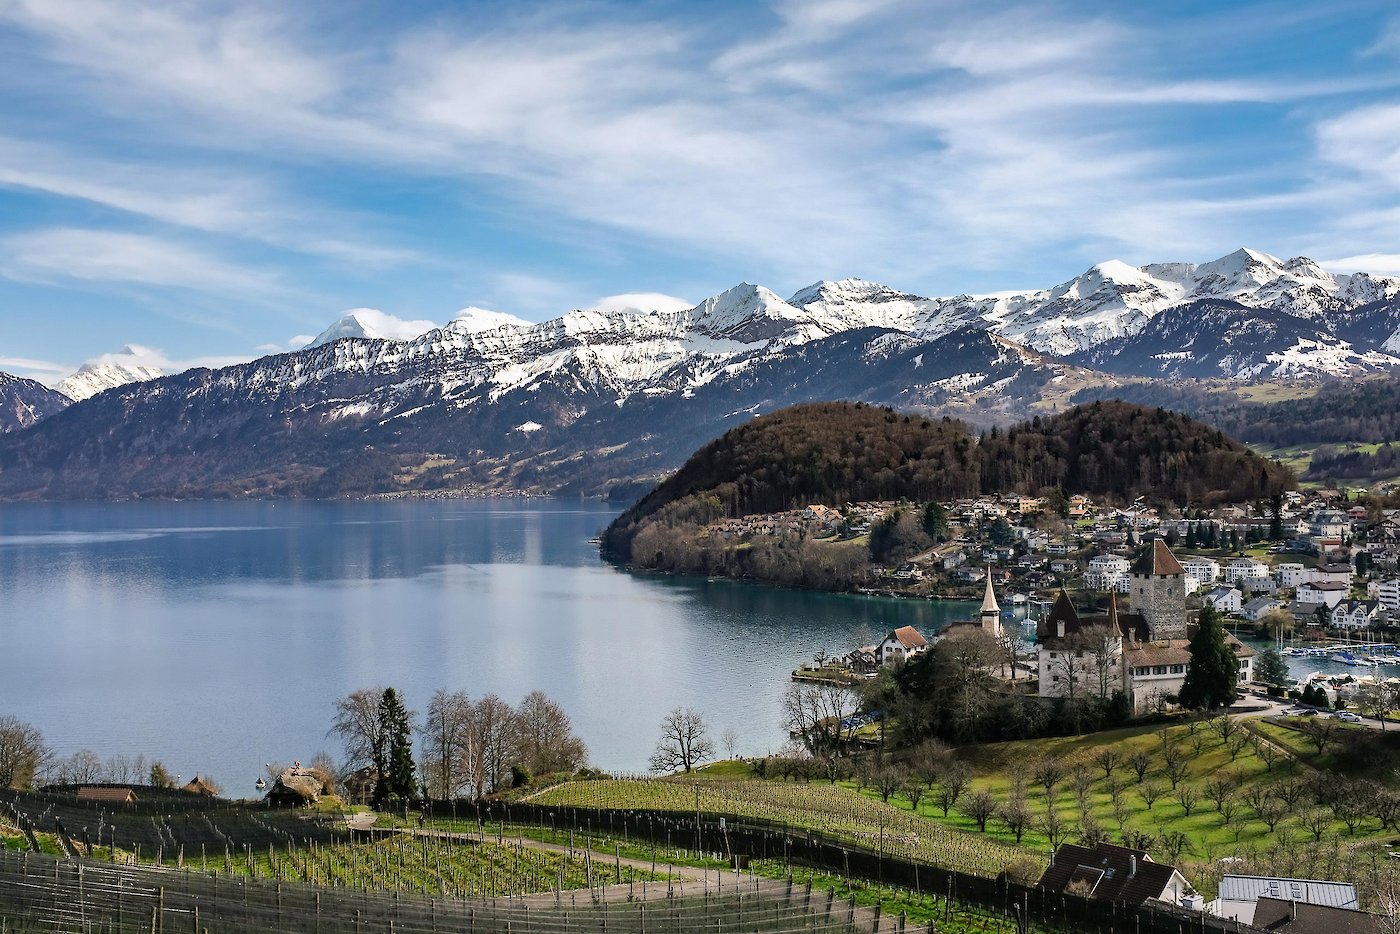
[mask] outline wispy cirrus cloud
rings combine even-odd
[[[155,236],[96,229],[52,228],[11,235],[0,241],[0,274],[23,281],[54,282],[68,280],[160,286],[202,291],[217,291],[240,296],[286,292],[285,286],[260,269],[238,265],[192,247]]]
[[[705,268],[673,288],[773,277],[795,286],[823,276],[859,274],[934,293],[969,287],[979,277],[1026,281],[1027,269],[1070,275],[1080,264],[1119,255],[1129,259],[1201,258],[1240,244],[1352,257],[1400,248],[1385,220],[1396,203],[1396,74],[1373,30],[1334,39],[1326,55],[1314,54],[1326,16],[1299,3],[1262,23],[1256,11],[1167,15],[1151,7],[992,0],[783,0],[766,7],[720,5],[702,17],[613,5],[455,7],[428,15],[331,7],[98,0],[0,0],[0,23],[22,64],[0,76],[9,98],[55,101],[61,122],[22,112],[0,141],[0,185],[108,207],[141,221],[84,242],[54,230],[94,230],[76,221],[7,234],[6,273],[51,282],[109,282],[214,292],[299,281],[310,259],[375,270],[411,262],[433,290],[535,315],[555,314],[602,290],[590,264],[641,277],[656,264]],[[1350,13],[1384,27],[1385,6],[1356,0]],[[324,303],[424,307],[388,295]],[[255,259],[222,238],[272,247]],[[145,222],[199,233],[186,242]],[[316,326],[303,311],[281,334]],[[411,273],[384,275],[402,292]],[[651,276],[634,288],[667,288]],[[72,133],[88,120],[101,134]]]

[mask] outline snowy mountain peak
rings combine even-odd
[[[373,308],[357,308],[349,311],[313,339],[305,348],[311,348],[346,338],[360,338],[405,341],[414,339],[437,327],[436,323],[426,320],[405,320]]]
[[[151,353],[145,348],[129,345],[124,347],[120,353],[98,358],[83,365],[76,372],[55,385],[55,390],[75,401],[81,401],[106,390],[131,383],[155,379],[166,374],[161,368],[137,362]]]
[[[767,288],[744,282],[704,301],[692,310],[692,321],[695,332],[708,336],[738,341],[742,343],[757,343],[770,340],[809,320],[809,316],[801,309],[789,304]]]

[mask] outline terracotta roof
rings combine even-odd
[[[1376,916],[1360,911],[1266,897],[1260,897],[1256,902],[1252,926],[1267,931],[1285,932],[1289,934],[1380,934],[1383,930]]]
[[[1140,905],[1150,899],[1159,899],[1170,882],[1175,871],[1171,866],[1152,862],[1146,851],[1134,850],[1109,844],[1100,844],[1092,849],[1064,843],[1055,852],[1052,864],[1037,883],[1039,887],[1056,892],[1064,892],[1073,881],[1082,881],[1090,886],[1090,898]]]
[[[1163,539],[1157,538],[1132,567],[1131,573],[1136,576],[1184,575],[1184,570]]]
[[[926,647],[928,643],[924,636],[911,626],[905,626],[892,631],[886,639],[892,638],[899,642],[906,650],[921,647]]]

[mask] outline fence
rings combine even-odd
[[[458,801],[434,802],[434,814],[453,813],[460,819],[542,826],[560,830],[641,840],[700,853],[720,854],[740,865],[751,859],[774,860],[815,869],[848,879],[862,879],[943,897],[949,904],[973,903],[1008,917],[1023,917],[1083,933],[1186,934],[1190,932],[1232,932],[1253,930],[1236,922],[1162,904],[1137,906],[1058,893],[1021,885],[1006,878],[989,879],[853,847],[813,831],[746,816],[666,812],[614,810],[501,802]]]
[[[489,934],[584,934],[591,931],[633,934],[698,931],[726,934],[749,932],[828,934],[870,934],[880,928],[878,914],[786,883],[750,878],[720,893],[708,887],[683,893],[664,883],[643,887],[616,886],[594,893],[568,893],[509,900],[457,900],[403,897],[369,892],[271,883],[192,872],[69,861],[18,851],[0,851],[0,928],[7,932],[70,931],[97,934],[203,934],[301,931],[328,934],[463,932]],[[887,920],[883,931],[896,930]]]

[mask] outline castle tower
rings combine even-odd
[[[987,572],[985,594],[979,616],[981,628],[985,631],[995,636],[1001,636],[1000,609],[994,594],[990,566]]]
[[[1145,619],[1152,640],[1187,639],[1187,622],[1185,592],[1185,571],[1162,539],[1158,537],[1131,569],[1131,601],[1133,609]]]

